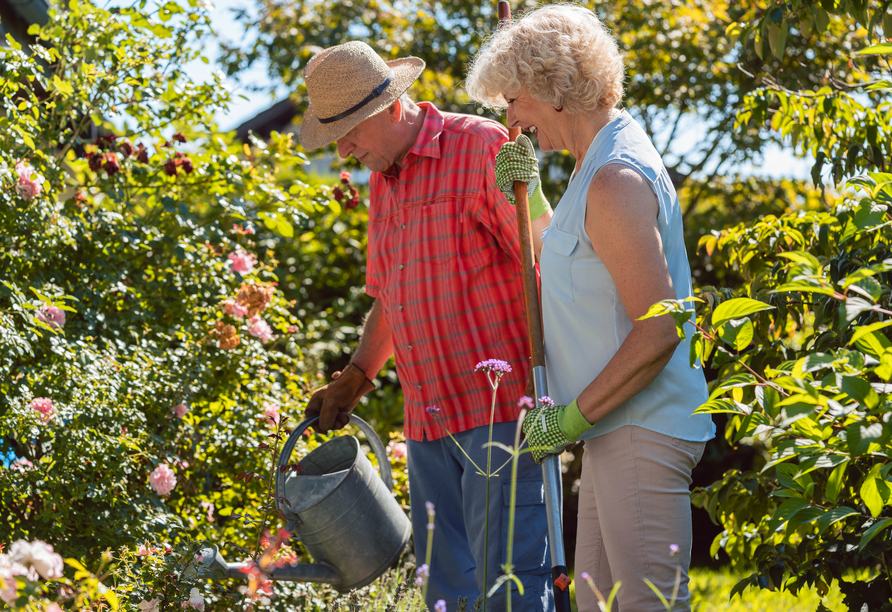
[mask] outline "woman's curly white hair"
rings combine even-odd
[[[622,98],[624,73],[623,60],[615,39],[592,11],[580,6],[565,4],[542,7],[501,28],[485,42],[470,66],[466,82],[466,89],[471,98],[486,107],[501,111],[507,108],[506,95],[511,96],[526,86],[534,99],[574,114],[615,107]]]

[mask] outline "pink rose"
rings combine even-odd
[[[223,302],[222,309],[225,314],[229,314],[240,319],[245,317],[248,312],[248,308],[235,300],[230,299]]]
[[[62,608],[57,604],[58,603],[53,602],[46,608],[45,612],[63,612]]]
[[[181,403],[173,407],[172,411],[178,418],[182,419],[189,412],[189,408],[185,404]]]
[[[206,509],[207,513],[207,520],[210,522],[214,522],[214,516],[213,514],[215,509],[215,505],[211,502],[207,501],[201,501],[200,506]]]
[[[16,191],[21,197],[27,201],[31,201],[41,193],[42,188],[39,182],[35,181],[24,181],[20,180],[16,185]]]
[[[256,315],[250,319],[247,325],[249,334],[261,340],[261,342],[265,343],[273,339],[274,337],[272,330],[268,324],[258,315]]]
[[[22,456],[12,463],[11,468],[21,471],[25,471],[26,469],[33,468],[33,463]]]
[[[166,463],[162,463],[153,470],[150,475],[150,485],[156,493],[162,496],[168,496],[177,484],[177,480],[173,471]]]
[[[389,449],[392,455],[397,458],[407,458],[407,447],[406,443],[399,442],[389,444]]]
[[[45,424],[54,417],[54,406],[52,400],[48,398],[39,397],[32,400],[28,407],[42,414],[41,419]]]
[[[232,265],[232,270],[242,275],[248,274],[252,272],[257,262],[254,256],[241,249],[239,249],[234,252],[230,253],[228,257]]]
[[[182,603],[183,608],[191,607],[200,612],[204,611],[205,601],[198,589],[193,587],[190,592],[190,598]]]
[[[19,540],[10,547],[9,557],[11,561],[25,567],[32,567],[43,579],[61,578],[64,565],[62,557],[53,551],[53,547],[40,540],[29,543],[25,540]]]
[[[263,404],[264,411],[264,415],[270,420],[273,425],[278,425],[280,418],[279,408],[278,404],[271,402]]]
[[[18,597],[17,588],[17,583],[9,567],[10,563],[6,554],[0,554],[0,599],[10,605]]]
[[[160,599],[156,598],[148,601],[143,600],[138,605],[141,612],[160,612]]]
[[[45,304],[39,308],[35,318],[47,324],[54,329],[59,328],[64,326],[66,322],[66,318],[65,311],[55,306],[49,304]]]
[[[14,169],[17,175],[19,180],[31,180],[31,178],[34,173],[34,169],[29,165],[27,161],[21,160],[15,164]]]
[[[20,161],[15,164],[15,171],[18,177],[18,181],[16,185],[16,189],[20,196],[29,201],[41,193],[42,188],[41,183],[42,179],[26,161]]]

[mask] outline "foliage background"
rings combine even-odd
[[[259,553],[263,528],[275,527],[267,487],[279,435],[262,416],[271,402],[295,423],[309,390],[347,363],[370,302],[363,292],[366,208],[347,210],[330,195],[329,180],[306,174],[306,159],[287,134],[239,142],[219,131],[212,118],[230,99],[220,82],[194,83],[182,72],[209,37],[206,7],[186,0],[108,10],[73,1],[22,44],[9,39],[0,80],[4,109],[0,128],[0,453],[32,462],[0,467],[0,497],[9,517],[0,527],[0,542],[41,538],[86,565],[68,567],[68,602],[109,600],[102,588],[112,585],[126,610],[157,593],[176,608],[190,586],[170,576],[199,540],[219,542],[232,559]],[[696,474],[700,563],[728,560],[744,579],[736,588],[814,589],[818,597],[837,584],[851,609],[889,606],[887,559],[889,544],[889,385],[892,345],[888,338],[892,132],[888,125],[892,6],[888,0],[806,0],[731,3],[714,0],[624,0],[592,6],[619,37],[629,73],[625,103],[661,149],[683,203],[689,252],[699,297],[694,333],[714,396],[708,406],[724,435],[712,443]],[[233,75],[262,59],[304,105],[300,71],[314,49],[362,36],[386,56],[420,55],[429,66],[412,93],[447,109],[474,113],[460,87],[466,63],[494,22],[491,6],[461,1],[415,5],[259,1],[259,21],[243,15],[250,45],[229,48],[225,66]],[[759,164],[768,143],[782,143],[815,160],[811,183],[738,174],[742,165]],[[264,316],[277,338],[265,344],[222,308],[246,284],[276,283]],[[401,424],[401,395],[390,368],[360,409],[386,440]],[[321,607],[332,598],[324,587],[278,587],[272,608]],[[228,609],[252,600],[232,585],[206,584],[207,609]],[[17,192],[16,164],[25,158],[44,179],[40,196],[28,201]],[[148,484],[148,473],[162,462],[174,467],[178,483],[170,497],[159,497]],[[546,157],[546,191],[556,202],[570,159],[554,153]],[[571,560],[578,461],[570,460],[565,475],[567,533]],[[34,607],[61,597],[53,582],[19,584]],[[55,330],[34,316],[47,303],[66,309],[67,324]],[[254,272],[234,273],[227,257],[240,248],[258,259]],[[234,326],[241,344],[224,350],[213,332],[218,321]],[[58,414],[47,424],[28,406],[35,397],[51,397]],[[381,604],[394,594],[396,580],[362,595]],[[191,409],[182,420],[170,412],[180,402]],[[127,152],[127,144],[146,147],[146,158]],[[137,555],[140,544],[158,553]],[[298,453],[318,443],[308,437]],[[671,303],[664,310],[683,319]]]

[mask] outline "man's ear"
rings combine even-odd
[[[391,105],[388,110],[391,120],[396,123],[400,122],[402,117],[402,104],[400,99],[396,99]]]

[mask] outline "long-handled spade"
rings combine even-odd
[[[534,384],[536,406],[541,407],[540,398],[547,395],[545,359],[540,306],[528,203],[527,184],[522,182],[515,182],[514,189],[518,224],[528,336],[531,344],[531,366]],[[554,583],[554,595],[557,612],[570,612],[569,580],[567,573],[562,524],[562,505],[560,488],[561,476],[558,456],[551,455],[546,457],[542,464],[548,527],[548,535],[552,567],[552,579]],[[499,24],[510,22],[511,17],[510,4],[505,0],[498,1]],[[513,142],[521,132],[520,128],[509,128],[509,138]]]

